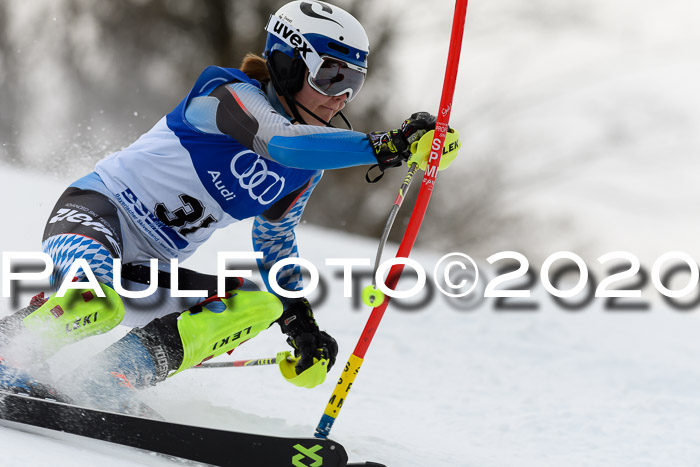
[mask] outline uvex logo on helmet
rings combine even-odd
[[[279,19],[277,19],[272,29],[276,35],[293,47],[296,48],[305,60],[307,57],[307,53],[313,53],[313,50],[307,41],[293,29]]]

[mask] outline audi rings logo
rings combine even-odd
[[[237,153],[231,161],[231,171],[234,177],[238,180],[240,187],[248,191],[250,197],[263,205],[271,204],[283,191],[285,183],[285,178],[269,170],[265,160],[252,151],[248,150]],[[258,156],[251,165],[237,164],[240,158],[247,154],[252,154]]]

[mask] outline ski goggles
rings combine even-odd
[[[366,77],[366,69],[335,58],[324,56],[321,62],[315,71],[310,70],[308,77],[308,82],[311,87],[322,94],[329,96],[337,96],[348,93],[347,102],[351,101],[359,92],[363,85]]]

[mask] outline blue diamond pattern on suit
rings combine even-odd
[[[298,199],[286,215],[280,221],[272,222],[261,216],[255,217],[252,233],[254,250],[264,253],[262,260],[258,260],[259,269],[268,290],[272,291],[269,286],[269,270],[277,262],[286,258],[294,258],[299,256],[294,228],[298,225],[307,202],[313,190],[322,177],[323,172],[319,172],[313,179],[310,186]],[[303,283],[300,266],[285,266],[278,272],[277,282],[284,290],[297,291],[303,289]]]
[[[113,274],[113,258],[107,249],[94,239],[85,236],[74,234],[61,234],[46,239],[42,244],[43,251],[51,257],[54,263],[54,272],[51,277],[50,281],[52,288],[57,288],[63,281],[71,265],[75,259],[81,258],[87,261],[91,270],[99,282],[112,286]],[[81,269],[77,280],[80,280],[85,277]]]

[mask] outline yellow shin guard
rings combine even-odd
[[[183,348],[183,361],[178,370],[170,376],[192,367],[207,359],[215,357],[232,350],[243,342],[252,338],[267,328],[281,316],[283,309],[282,304],[276,296],[267,292],[257,291],[234,291],[231,297],[205,302],[181,314],[178,318],[177,325]]]
[[[124,306],[119,295],[113,289],[103,284],[99,285],[105,293],[105,297],[97,297],[92,289],[69,289],[63,297],[52,296],[39,308],[23,319],[24,326],[32,337],[36,339],[44,351],[53,352],[66,345],[78,341],[87,337],[104,333],[109,331],[121,323],[124,317]]]

